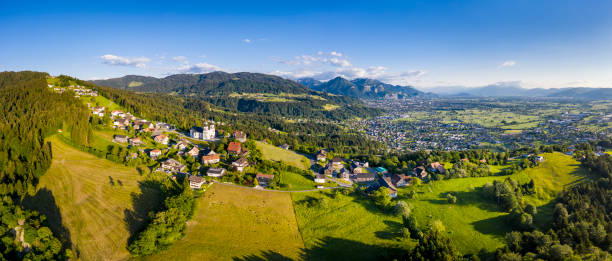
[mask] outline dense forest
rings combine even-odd
[[[238,73],[213,72],[205,74],[178,74],[159,79],[152,77],[135,76],[131,75],[120,78],[92,81],[94,83],[99,85],[142,92],[153,92],[177,95],[183,97],[200,99],[232,112],[243,112],[270,116],[295,117],[325,120],[341,120],[356,117],[365,117],[379,114],[380,110],[365,107],[361,101],[350,97],[313,91],[299,83],[276,76],[263,74],[246,72]],[[277,101],[272,102],[262,100],[257,97],[234,97],[233,94],[264,94],[273,96],[278,95],[289,95],[286,99],[282,97]],[[336,105],[336,109],[324,110],[325,105]]]
[[[14,259],[18,256],[34,260],[56,259],[69,254],[69,251],[63,253],[61,245],[45,225],[45,217],[35,212],[22,209],[18,203],[28,194],[32,195],[35,191],[39,176],[43,175],[51,164],[52,153],[50,144],[45,142],[44,138],[66,125],[71,132],[71,139],[78,144],[87,145],[92,135],[87,108],[69,92],[60,95],[49,91],[46,82],[47,74],[34,72],[1,72],[0,77],[0,113],[0,189],[2,221],[0,225],[0,235],[2,242],[0,246],[0,258]],[[24,235],[24,241],[14,239],[20,234]]]

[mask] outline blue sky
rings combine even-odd
[[[612,87],[612,1],[385,1],[303,1],[271,1],[260,3],[235,1],[193,2],[134,2],[130,1],[90,3],[85,1],[56,3],[12,1],[0,1],[0,70],[31,70],[70,75],[85,79],[100,79],[131,74],[161,76],[178,73],[200,73],[218,70],[233,72],[245,71],[275,74],[289,78],[308,77],[327,79],[335,76],[376,78],[390,83],[414,85],[423,88],[438,86],[478,86],[502,82],[519,84],[526,87],[555,87],[578,86]]]

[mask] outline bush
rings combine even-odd
[[[399,216],[410,216],[412,209],[412,205],[409,204],[404,201],[398,201],[395,206],[395,214]]]
[[[456,196],[452,195],[454,194],[448,193],[447,196],[447,201],[449,204],[453,204],[457,202],[457,200]]]

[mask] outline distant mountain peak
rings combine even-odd
[[[323,91],[334,94],[350,96],[360,98],[384,98],[403,99],[423,95],[424,93],[410,86],[403,86],[388,84],[375,79],[365,78],[357,78],[349,80],[339,76],[325,82],[319,81],[312,78],[306,78],[298,79],[298,82],[316,91]]]

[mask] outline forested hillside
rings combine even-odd
[[[75,98],[72,93],[56,94],[48,90],[46,82],[47,73],[27,72],[1,72],[0,77],[0,113],[0,195],[2,199],[0,206],[2,221],[0,225],[0,234],[3,242],[0,246],[0,258],[14,259],[18,256],[34,259],[57,259],[64,255],[60,241],[54,237],[50,229],[44,226],[45,217],[35,212],[23,210],[18,203],[28,194],[33,194],[38,180],[50,166],[52,156],[51,145],[45,142],[45,137],[65,126],[70,130],[72,139],[75,143],[87,145],[92,135],[87,108]]]
[[[350,97],[334,95],[313,91],[299,83],[276,76],[256,73],[236,73],[215,72],[206,74],[178,74],[159,79],[152,77],[136,76],[132,75],[114,79],[91,81],[97,85],[142,92],[153,92],[170,94],[183,97],[197,98],[230,111],[290,117],[311,118],[336,120],[357,117],[363,117],[377,115],[381,111],[374,109],[366,108],[360,101]]]
[[[377,80],[365,78],[359,78],[351,80],[350,81],[341,77],[337,77],[326,82],[322,82],[311,78],[307,78],[299,79],[298,82],[314,90],[326,92],[339,95],[345,95],[358,98],[375,99],[379,98],[402,99],[423,95],[424,93],[410,86],[404,86],[388,84]]]

